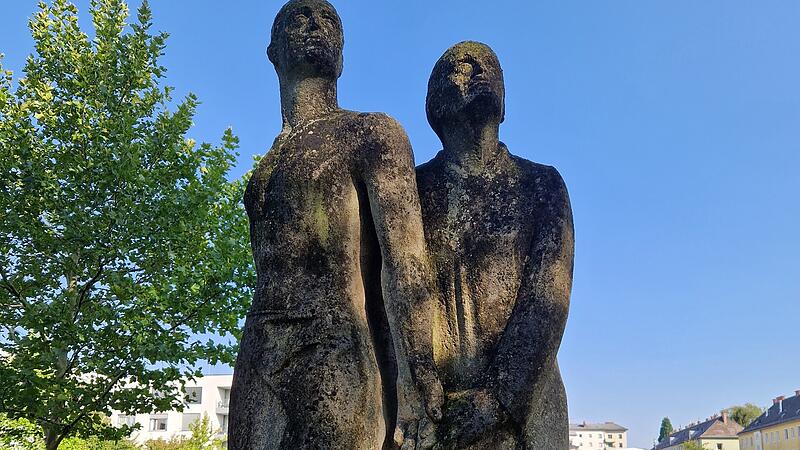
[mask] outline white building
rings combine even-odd
[[[595,423],[582,422],[578,424],[570,423],[569,434],[570,448],[579,450],[600,449],[623,449],[627,448],[627,428],[621,426],[613,422]]]
[[[125,415],[115,412],[111,415],[112,424],[117,425],[139,423],[142,427],[131,435],[131,439],[141,444],[148,440],[155,439],[161,439],[168,440],[175,436],[190,436],[189,425],[204,415],[209,417],[211,426],[221,438],[227,434],[228,422],[230,391],[233,375],[210,375],[199,378],[195,381],[187,381],[185,386],[188,395],[193,399],[182,412],[171,411],[148,414]]]

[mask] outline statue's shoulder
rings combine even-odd
[[[387,114],[379,112],[349,112],[351,120],[347,130],[351,133],[355,131],[366,154],[367,159],[375,161],[381,161],[385,164],[392,160],[406,160],[410,158],[413,162],[413,155],[408,137],[402,125],[395,119]]]
[[[522,183],[528,194],[533,195],[540,201],[547,203],[563,204],[566,199],[568,205],[568,193],[567,188],[562,176],[555,167],[530,161],[512,154],[512,159],[518,168]]]
[[[244,202],[247,212],[252,216],[258,212],[259,205],[263,203],[267,187],[270,179],[278,164],[281,154],[281,148],[279,143],[283,135],[279,135],[274,141],[272,146],[260,160],[251,173],[244,194]]]
[[[386,113],[380,112],[358,112],[348,111],[358,122],[363,129],[365,137],[373,139],[395,139],[399,138],[403,139],[407,138],[406,133],[401,124],[395,119]]]

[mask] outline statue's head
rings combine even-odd
[[[498,58],[489,46],[478,42],[466,41],[457,44],[447,50],[437,62],[430,77],[426,102],[426,112],[429,123],[436,133],[441,135],[443,125],[446,121],[460,118],[479,123],[493,121],[502,122],[504,115],[504,99],[505,93],[503,75]]]
[[[267,52],[269,60],[274,64],[279,74],[298,74],[302,76],[318,76],[336,79],[341,75],[343,63],[342,55],[344,40],[342,23],[334,7],[326,0],[291,0],[279,10],[272,27],[271,40]]]

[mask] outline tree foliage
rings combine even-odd
[[[41,427],[25,419],[10,419],[4,415],[0,414],[0,448],[11,450],[43,450],[45,446]],[[64,439],[60,446],[60,450],[139,450],[138,446],[128,441],[104,441],[94,437],[83,439],[76,437]]]
[[[65,0],[53,0],[52,4],[40,3],[29,24],[35,46],[18,81],[0,65],[0,292],[0,411],[13,419],[24,418],[44,429],[48,449],[56,448],[63,438],[73,435],[117,439],[130,433],[129,427],[115,428],[102,419],[114,409],[127,413],[177,409],[183,404],[182,381],[186,376],[198,376],[200,361],[233,363],[240,325],[254,280],[247,236],[247,220],[240,201],[245,183],[226,179],[239,142],[229,129],[223,133],[221,145],[199,144],[185,137],[199,101],[191,94],[173,106],[172,88],[164,85],[165,68],[157,62],[165,47],[166,33],[151,33],[151,12],[145,0],[130,24],[125,0],[92,0],[93,39],[79,28],[76,8]]]
[[[744,405],[734,406],[729,409],[729,413],[731,418],[743,427],[746,427],[762,414],[762,410],[758,406],[751,403],[747,403]]]
[[[660,430],[658,440],[660,442],[666,437],[673,433],[673,427],[669,418],[668,417],[664,417],[661,422]]]
[[[41,430],[39,426],[25,419],[12,420],[0,413],[0,448],[15,450],[38,450],[44,448],[43,442],[41,439]]]
[[[708,450],[708,447],[706,447],[698,441],[694,440],[689,441],[685,442],[682,445],[682,449],[685,450]]]

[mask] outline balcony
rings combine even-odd
[[[219,414],[228,415],[229,413],[229,401],[219,401],[217,404],[216,409],[216,413]]]

